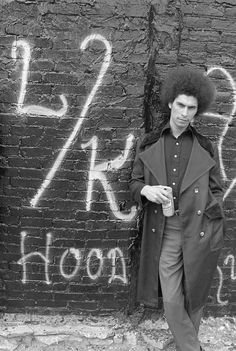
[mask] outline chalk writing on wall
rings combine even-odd
[[[126,268],[124,256],[120,248],[116,247],[109,250],[105,258],[102,249],[94,248],[90,249],[87,255],[83,254],[84,250],[73,248],[66,249],[62,254],[60,259],[59,268],[58,268],[61,275],[66,281],[76,277],[81,267],[82,260],[86,260],[86,268],[88,276],[92,281],[96,280],[102,277],[104,267],[106,261],[106,266],[110,267],[111,272],[107,283],[111,283],[114,281],[119,281],[126,285],[127,283]],[[40,258],[44,265],[44,282],[49,285],[53,282],[50,278],[50,264],[52,264],[53,260],[50,256],[50,249],[53,241],[53,237],[51,233],[46,233],[46,238],[45,253],[43,253],[36,251],[25,253],[26,240],[28,235],[27,231],[21,231],[21,258],[16,262],[22,266],[23,276],[22,281],[23,285],[30,281],[30,272],[27,271],[27,264],[31,263],[34,258]],[[68,255],[73,255],[76,263],[72,273],[66,273],[64,267]],[[92,272],[92,258],[95,257],[99,260],[99,265],[96,272]],[[117,273],[117,266],[122,267],[121,272]]]

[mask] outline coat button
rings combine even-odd
[[[194,187],[194,192],[197,193],[199,192],[199,188],[197,186],[195,189]]]
[[[156,228],[155,230],[153,227],[152,232],[156,232]]]
[[[201,215],[202,211],[200,210],[198,210],[197,213],[197,215]]]
[[[156,215],[158,211],[156,210],[154,210],[154,212]]]
[[[204,231],[201,231],[199,235],[201,236],[199,237],[204,237],[205,234]]]

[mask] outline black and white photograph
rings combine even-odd
[[[0,351],[236,351],[236,0],[0,0],[0,169],[1,179],[0,212]]]

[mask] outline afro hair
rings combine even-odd
[[[189,96],[194,96],[198,101],[198,107],[197,114],[205,112],[214,100],[216,92],[215,86],[207,76],[207,75],[195,69],[182,67],[178,67],[171,70],[169,72],[164,83],[163,84],[161,90],[161,102],[163,111],[168,113],[169,109],[168,104],[173,102],[177,96],[183,94]]]

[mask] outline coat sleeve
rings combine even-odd
[[[221,174],[219,160],[219,156],[217,146],[213,144],[214,152],[214,159],[216,163],[214,167],[210,170],[209,179],[209,186],[211,191],[221,206],[223,205],[223,196],[224,192],[222,179],[221,178]]]
[[[147,184],[145,184],[144,169],[144,165],[140,158],[139,152],[139,148],[140,142],[137,143],[136,151],[136,155],[134,160],[133,167],[131,175],[131,179],[129,180],[129,184],[131,195],[134,201],[138,203],[140,207],[142,207],[146,204],[148,200],[147,201],[146,197],[142,196],[141,193],[142,188]]]

